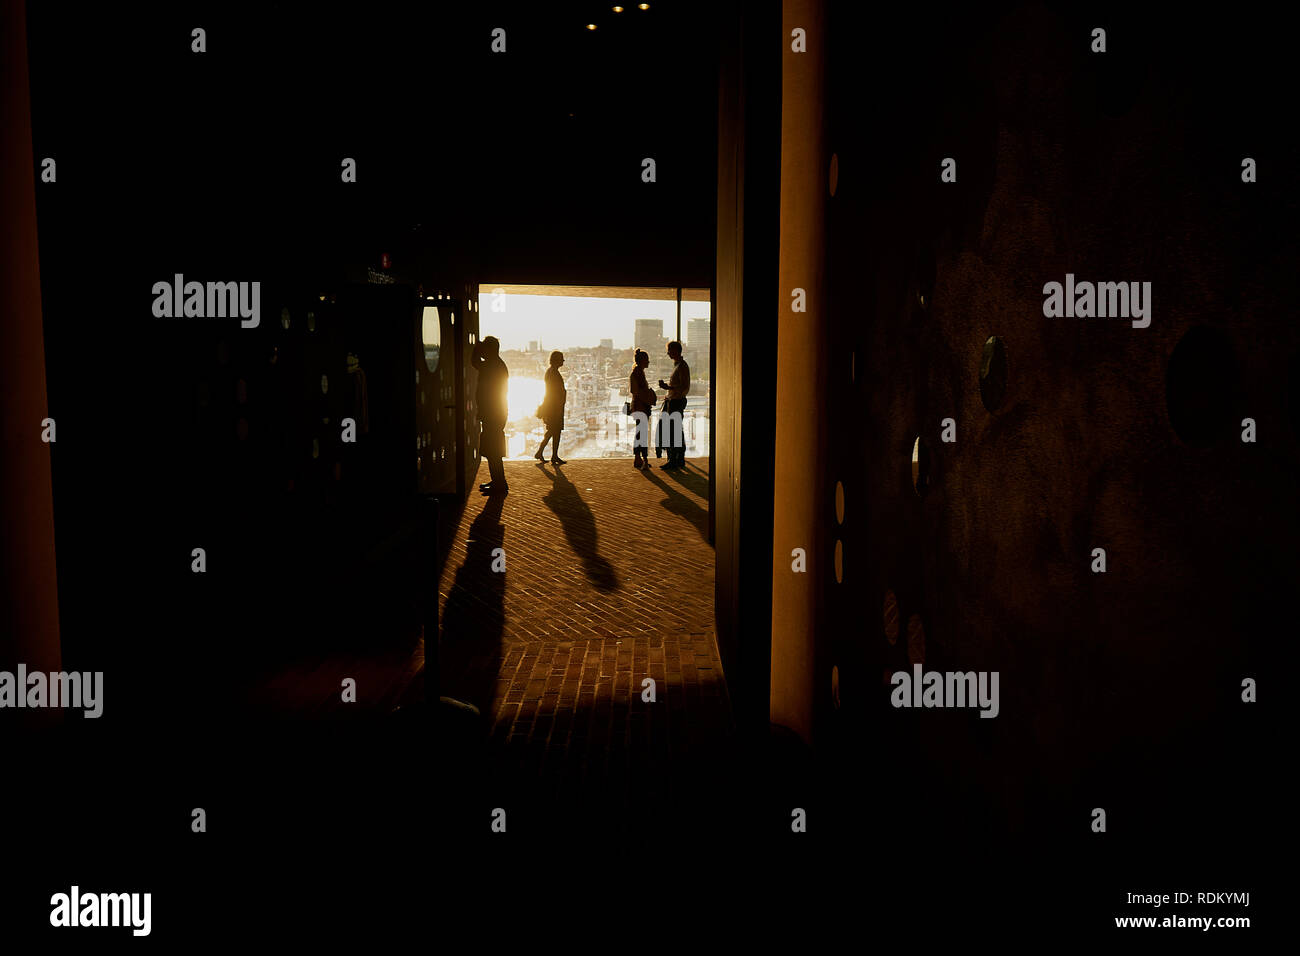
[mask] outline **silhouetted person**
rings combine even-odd
[[[662,438],[668,451],[668,461],[662,467],[666,469],[680,469],[685,467],[685,448],[684,425],[681,414],[685,409],[690,386],[690,368],[682,357],[682,345],[676,341],[670,341],[667,347],[667,354],[675,362],[669,382],[659,381],[659,387],[667,389],[668,393],[664,403],[661,423],[669,432]]]
[[[506,452],[505,427],[508,416],[508,369],[499,355],[499,340],[493,336],[486,336],[475,346],[471,358],[471,363],[478,373],[476,395],[481,427],[480,454],[487,459],[491,481],[480,485],[480,490],[489,494],[508,494],[502,462]]]
[[[640,469],[648,466],[649,436],[649,418],[656,401],[655,391],[648,385],[644,369],[649,365],[649,356],[644,350],[637,348],[634,354],[635,367],[630,376],[629,383],[631,398],[630,406],[635,423],[633,443],[634,457],[634,467]],[[635,416],[644,415],[644,420]]]
[[[552,445],[551,463],[555,465],[566,464],[558,455],[558,445],[564,422],[564,412],[566,400],[566,390],[559,368],[564,365],[564,354],[558,350],[551,352],[550,365],[545,375],[545,397],[538,411],[545,424],[546,430],[542,441],[534,457],[540,461],[544,461],[543,452],[549,440]]]

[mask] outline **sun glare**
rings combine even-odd
[[[510,421],[518,421],[522,419],[535,419],[536,410],[543,400],[545,392],[545,384],[542,380],[520,376],[511,376],[508,385],[508,412]]]

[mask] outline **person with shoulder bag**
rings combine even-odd
[[[553,465],[561,465],[567,463],[558,456],[558,445],[564,422],[564,411],[567,398],[566,388],[559,370],[564,364],[564,354],[558,350],[551,353],[550,364],[545,376],[546,391],[543,402],[536,411],[545,424],[546,430],[542,441],[534,457],[540,461],[545,461],[543,452],[549,440],[552,447],[550,460]]]
[[[656,401],[655,391],[649,386],[645,374],[645,369],[649,363],[649,356],[644,350],[637,348],[634,354],[634,367],[629,380],[631,399],[625,406],[628,413],[635,421],[635,427],[633,443],[634,459],[634,467],[640,469],[648,467],[649,433],[650,429],[649,418]]]

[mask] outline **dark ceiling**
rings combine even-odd
[[[510,281],[595,281],[708,285],[713,263],[716,132],[717,25],[709,4],[658,0],[643,12],[634,3],[616,15],[609,4],[426,4],[406,10],[385,4],[296,7],[271,3],[232,13],[227,5],[169,7],[128,20],[119,10],[32,3],[29,13],[35,152],[59,160],[59,192],[40,195],[43,222],[77,220],[82,245],[67,255],[153,250],[163,267],[311,270],[377,262],[381,251],[400,249],[427,271],[447,261]],[[358,183],[340,183],[341,158],[357,159]],[[190,52],[193,27],[207,30],[207,53]],[[654,157],[657,183],[642,183],[641,162]],[[506,53],[492,53],[492,30],[506,30]]]

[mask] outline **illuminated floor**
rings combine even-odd
[[[562,467],[520,462],[505,463],[510,494],[503,499],[472,498],[463,516],[441,581],[441,693],[476,704],[487,718],[491,769],[512,780],[527,779],[554,796],[601,781],[620,791],[668,786],[671,769],[707,761],[728,738],[733,722],[713,631],[714,550],[707,540],[708,459],[690,459],[687,471],[636,471],[628,460],[576,460]],[[643,681],[653,679],[656,702],[643,701]],[[488,480],[485,464],[477,480]]]

